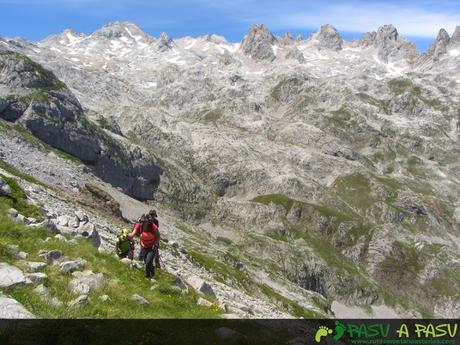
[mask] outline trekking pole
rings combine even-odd
[[[134,246],[134,242],[131,242],[130,245],[132,249],[131,262],[131,263],[130,267],[133,268],[134,254],[135,247]]]

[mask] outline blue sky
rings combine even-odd
[[[359,38],[363,32],[374,31],[381,25],[391,23],[395,25],[400,34],[409,38],[424,52],[443,26],[451,35],[456,25],[460,25],[460,1],[443,1],[423,0],[401,1],[389,0],[385,1],[357,0],[345,1],[331,0],[327,2],[316,0],[170,0],[165,1],[157,0],[0,0],[0,36],[13,37],[19,36],[31,40],[39,40],[68,28],[88,34],[109,22],[117,20],[132,21],[153,36],[158,37],[161,32],[167,32],[171,37],[194,36],[210,33],[223,34],[229,41],[240,41],[252,23],[265,23],[276,35],[289,31],[294,34],[300,33],[305,37],[317,30],[320,25],[328,23],[337,27],[344,37],[348,39]]]

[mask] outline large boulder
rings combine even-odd
[[[3,295],[0,292],[0,319],[32,319],[36,317],[31,313],[21,304],[14,299]]]
[[[216,297],[214,292],[212,288],[207,282],[202,279],[198,277],[195,276],[188,279],[188,283],[197,291],[204,294],[207,294],[213,297]]]
[[[27,283],[26,278],[22,271],[18,268],[14,266],[10,265],[6,263],[0,263],[0,288],[6,288],[11,287],[17,285],[22,285]]]
[[[60,268],[61,272],[65,273],[69,273],[82,270],[85,266],[87,262],[83,259],[79,258],[77,260],[65,261],[60,263]]]

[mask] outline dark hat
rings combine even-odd
[[[157,214],[155,210],[153,209],[152,208],[149,212],[149,215],[153,215],[153,216],[157,217]]]
[[[140,217],[139,222],[140,223],[144,223],[148,222],[148,215],[146,214],[144,214]]]

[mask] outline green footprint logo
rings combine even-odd
[[[321,340],[321,338],[329,335],[332,334],[333,330],[328,328],[329,327],[324,326],[320,326],[317,331],[315,335],[315,340],[318,344]]]
[[[338,341],[339,340],[342,338],[345,332],[345,326],[341,323],[339,321],[335,321],[335,332],[336,334],[333,338],[333,339]]]

